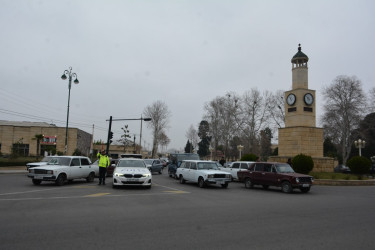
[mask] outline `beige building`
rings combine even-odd
[[[65,143],[66,127],[58,127],[55,125],[42,122],[34,122],[0,121],[0,152],[5,155],[9,155],[13,152],[21,156],[36,156],[38,151],[37,148],[37,141],[34,136],[42,134],[44,137],[40,142],[39,155],[44,155],[44,152],[65,152]],[[76,128],[68,128],[68,140],[67,155],[72,155],[75,150],[79,150],[83,154],[88,156],[90,153],[90,148],[92,139],[92,135],[86,132]]]
[[[324,171],[329,172],[333,170],[334,163],[333,158],[329,158],[323,157],[323,128],[316,127],[316,104],[315,99],[316,91],[308,88],[308,62],[309,58],[301,51],[301,47],[299,44],[298,51],[291,60],[292,66],[292,89],[284,93],[285,107],[285,128],[280,128],[278,138],[278,157],[270,157],[276,161],[286,162],[288,158],[292,158],[299,154],[303,154],[311,156],[314,161],[314,171]]]

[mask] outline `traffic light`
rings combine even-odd
[[[113,138],[113,132],[111,131],[109,135],[109,144],[110,144],[114,141],[112,140]]]

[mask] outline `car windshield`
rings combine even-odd
[[[153,161],[152,159],[144,159],[144,161],[146,164],[151,165]]]
[[[48,157],[44,157],[41,161],[42,162],[48,162],[52,159],[51,158],[49,155]]]
[[[294,173],[294,171],[290,165],[288,164],[280,164],[276,165],[277,172],[280,173]]]
[[[69,166],[70,164],[71,158],[67,157],[53,157],[53,159],[52,157],[48,163],[48,165],[64,165]]]
[[[218,170],[217,164],[214,162],[199,162],[198,165],[198,169],[205,169],[210,170],[208,169]]]
[[[135,168],[133,167],[138,168],[144,168],[146,167],[144,162],[140,160],[121,160],[117,163],[119,164],[115,167],[124,167],[124,168],[128,167]]]

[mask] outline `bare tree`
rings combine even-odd
[[[150,105],[145,108],[143,113],[145,117],[150,117],[152,120],[148,123],[147,124],[148,127],[152,129],[153,137],[153,142],[152,155],[153,159],[156,156],[159,142],[158,143],[160,133],[165,129],[168,127],[169,122],[169,118],[171,114],[166,104],[159,100]]]
[[[347,76],[337,76],[333,81],[331,85],[324,87],[323,92],[325,103],[323,107],[324,113],[322,117],[323,125],[325,132],[325,136],[330,138],[336,145],[339,145],[339,152],[341,152],[344,165],[348,159],[350,153],[354,138],[352,138],[353,131],[358,128],[359,124],[363,117],[366,106],[366,98],[362,89],[361,82],[354,76],[351,77]]]
[[[193,125],[190,125],[190,126],[185,135],[187,139],[191,142],[191,146],[195,149],[199,148],[197,147],[199,139],[197,130],[195,129]],[[192,150],[189,151],[192,152]]]
[[[247,148],[250,153],[259,153],[258,143],[259,139],[259,134],[262,129],[264,129],[269,117],[268,110],[268,103],[271,98],[272,94],[267,91],[262,94],[255,88],[254,88],[243,94],[241,105],[241,122],[240,126],[239,126],[243,133],[243,137],[247,140]]]
[[[368,99],[369,103],[368,101],[369,112],[371,113],[375,112],[375,87],[371,88],[368,95]]]
[[[164,152],[166,152],[167,147],[171,140],[168,137],[165,133],[166,132],[162,131],[161,132],[159,135],[159,139],[158,141],[160,146],[161,146],[163,152],[163,146],[164,148]]]

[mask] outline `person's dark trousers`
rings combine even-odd
[[[99,167],[99,185],[103,183],[103,185],[105,185],[106,169],[105,167]]]

